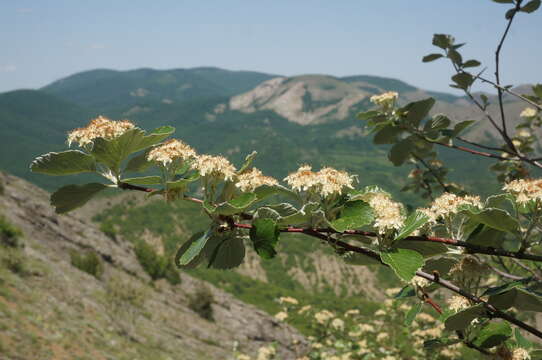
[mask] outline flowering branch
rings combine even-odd
[[[531,326],[502,311],[480,298],[460,288],[454,284],[437,276],[429,274],[423,271],[417,270],[416,275],[439,285],[468,299],[476,304],[481,304],[490,313],[492,317],[502,318],[532,334],[542,339],[542,332]],[[306,229],[288,228],[280,231],[289,232],[296,232],[305,234],[322,240],[333,246],[342,248],[347,251],[351,251],[365,255],[375,260],[383,265],[388,266],[382,262],[380,256],[377,252],[367,248],[352,245],[340,240],[332,238],[328,235],[323,234],[314,229]],[[253,225],[247,224],[233,224],[238,228],[251,229]]]

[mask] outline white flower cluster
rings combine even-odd
[[[473,206],[477,208],[483,208],[479,196],[460,196],[450,193],[445,193],[438,198],[434,200],[430,208],[419,209],[419,211],[427,215],[430,219],[430,221],[434,222],[438,219],[449,215],[458,213],[460,206],[465,205],[469,205]]]
[[[402,210],[402,205],[392,200],[388,194],[379,192],[371,193],[368,202],[375,212],[376,219],[374,224],[381,234],[385,234],[388,230],[397,230],[401,228],[405,220]]]
[[[510,182],[503,187],[503,191],[504,190],[514,195],[518,203],[525,203],[531,200],[542,200],[542,179],[518,179]]]
[[[101,116],[98,117],[98,118],[91,120],[86,127],[75,129],[68,133],[67,142],[70,147],[72,143],[77,142],[82,147],[93,142],[96,138],[113,139],[123,134],[129,130],[135,128],[134,124],[127,120],[118,121],[114,121]]]
[[[468,299],[462,296],[457,295],[452,297],[448,300],[448,302],[450,309],[456,312],[467,308],[470,307],[470,303]]]
[[[279,299],[279,303],[282,304],[288,304],[297,305],[299,304],[298,300],[292,297],[288,297],[288,296],[286,297],[280,297]]]
[[[537,115],[537,110],[533,108],[527,107],[520,113],[520,117],[528,118],[533,117]]]
[[[263,185],[267,185],[271,186],[279,184],[277,180],[273,178],[268,176],[264,176],[260,170],[256,168],[253,168],[249,171],[247,171],[237,176],[237,181],[235,185],[237,187],[243,192],[250,192]]]
[[[220,156],[204,155],[196,156],[194,163],[192,164],[192,168],[199,171],[201,176],[208,176],[213,177],[218,179],[233,180],[236,170],[234,166],[224,157]]]
[[[179,159],[183,160],[187,160],[196,157],[196,153],[190,146],[179,140],[175,139],[171,139],[167,141],[151,150],[147,156],[147,161],[154,161],[159,162],[166,166],[171,163],[175,160]]]
[[[315,320],[320,324],[324,324],[334,317],[334,314],[327,310],[322,310],[314,315]]]
[[[299,191],[309,191],[318,193],[324,198],[334,194],[341,194],[345,188],[353,188],[354,177],[344,171],[340,171],[330,167],[326,167],[317,172],[313,172],[311,166],[307,165],[303,165],[295,172],[290,174],[284,179],[292,189]]]
[[[370,98],[370,101],[375,104],[380,106],[385,107],[392,105],[396,100],[398,98],[398,94],[397,92],[389,91],[391,92],[386,92],[379,95],[375,95]]]

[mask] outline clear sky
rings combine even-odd
[[[494,49],[505,26],[504,13],[509,5],[497,4],[490,0],[390,0],[386,1],[352,0],[192,0],[0,0],[0,92],[21,88],[38,88],[58,79],[77,72],[97,68],[107,68],[123,70],[145,67],[161,69],[213,66],[234,70],[252,70],[283,75],[316,73],[340,76],[360,74],[377,75],[398,78],[425,89],[449,91],[450,65],[443,61],[422,65],[420,57],[433,51],[431,40],[433,33],[452,33],[459,41],[468,43],[462,50],[465,58],[477,58],[488,66],[487,75],[492,75]],[[503,50],[503,81],[516,83],[542,82],[542,8],[535,13],[519,15],[511,30],[510,37]]]

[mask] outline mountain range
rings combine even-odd
[[[68,130],[83,126],[94,116],[103,115],[115,119],[127,118],[148,131],[163,124],[176,127],[175,136],[187,142],[199,152],[225,155],[238,166],[253,149],[259,152],[254,164],[268,174],[280,179],[305,162],[317,168],[328,165],[359,175],[360,186],[377,184],[409,204],[420,205],[420,200],[412,194],[399,192],[410,169],[393,167],[387,158],[387,147],[375,147],[355,113],[371,108],[370,96],[387,91],[398,91],[400,104],[432,96],[438,101],[432,113],[444,112],[454,121],[480,119],[480,114],[462,97],[420,89],[399,80],[366,75],[342,77],[323,75],[303,75],[291,77],[246,71],[231,71],[214,68],[167,70],[140,69],[131,71],[93,70],[69,76],[37,90],[18,90],[0,94],[0,120],[5,128],[0,134],[0,169],[28,180],[47,190],[53,190],[64,184],[89,181],[89,177],[51,177],[29,173],[28,166],[35,157],[46,152],[64,150]],[[243,265],[235,271],[220,271],[208,269],[187,270],[187,275],[212,284],[271,314],[280,310],[275,299],[280,296],[292,296],[318,306],[338,310],[354,305],[372,309],[384,297],[377,284],[393,284],[392,275],[383,268],[377,269],[348,265],[331,252],[322,251],[318,244],[299,237],[284,237],[279,244],[281,256],[263,262],[250,250]],[[92,201],[77,213],[82,219],[91,219],[114,242],[126,243],[129,248],[140,240],[149,243],[157,253],[170,256],[186,238],[206,227],[206,220],[196,207],[183,203],[168,204],[158,199],[144,201],[139,194],[123,194],[114,197],[104,196]],[[452,168],[451,180],[466,182],[470,188],[483,193],[491,192],[497,185],[487,181],[484,172],[489,162],[461,153],[442,151],[442,155]],[[495,134],[482,122],[468,133],[469,138],[490,142]],[[509,115],[516,118],[523,106],[507,97]],[[497,110],[493,104],[487,111],[494,114]],[[297,327],[305,332],[302,322]]]

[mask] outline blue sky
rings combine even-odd
[[[0,92],[21,88],[38,88],[73,73],[96,68],[129,69],[148,67],[161,69],[212,66],[235,70],[252,70],[283,75],[316,73],[340,76],[360,74],[377,75],[398,78],[419,87],[432,90],[449,91],[450,65],[443,61],[427,64],[420,63],[422,56],[433,51],[431,40],[433,33],[451,33],[461,42],[468,42],[463,49],[464,58],[477,58],[489,67],[485,75],[492,75],[494,49],[505,26],[504,13],[509,5],[496,4],[490,0],[392,0],[385,1],[353,0],[288,0],[259,1],[253,0],[154,0],[96,0],[92,1],[60,0],[1,0],[0,5]],[[542,30],[542,9],[533,14],[521,14],[513,25],[509,40],[503,50],[503,81],[516,83],[542,82],[542,48],[539,43]]]

